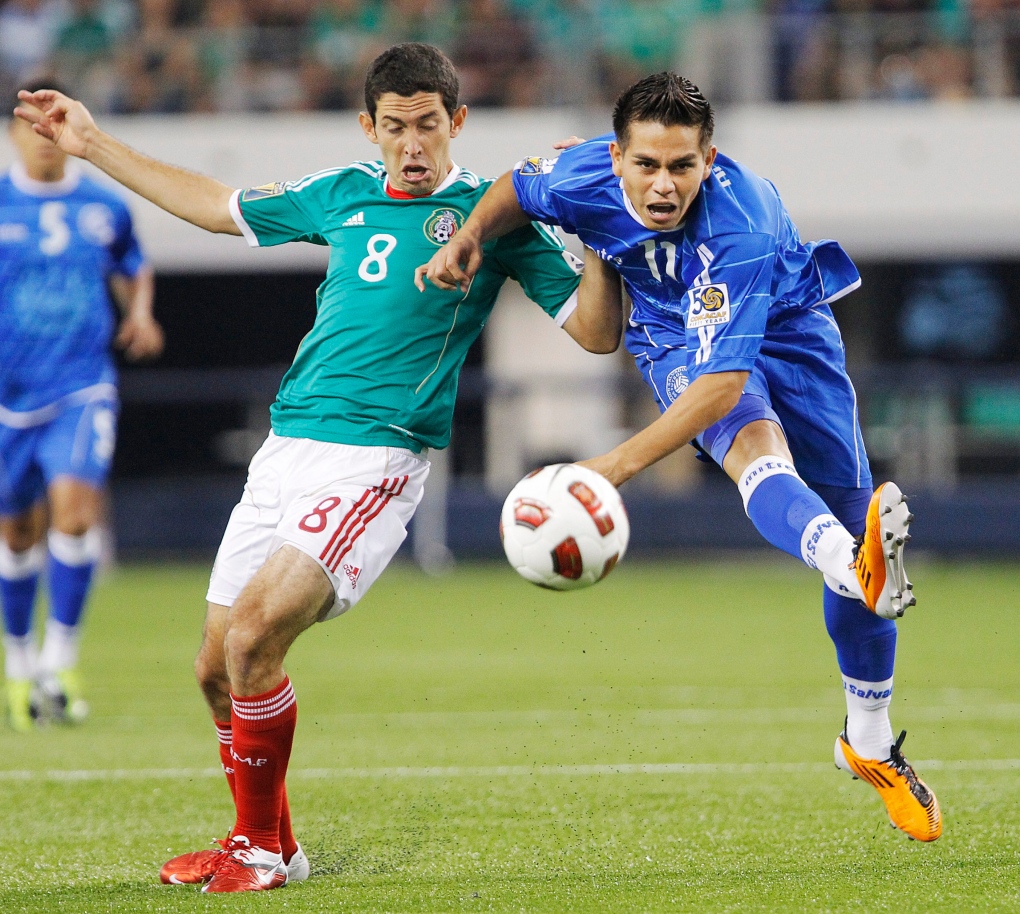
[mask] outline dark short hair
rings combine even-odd
[[[370,65],[365,84],[365,102],[367,110],[374,123],[378,101],[382,95],[389,92],[408,98],[419,92],[440,94],[445,109],[451,117],[458,106],[459,80],[452,62],[436,47],[422,43],[408,42],[391,47],[379,55]]]
[[[666,127],[679,125],[699,128],[702,149],[707,150],[711,142],[714,126],[714,114],[710,104],[695,84],[685,77],[667,71],[645,77],[623,92],[616,102],[613,112],[613,126],[618,144],[625,148],[629,140],[630,125],[635,122],[646,121],[660,124]]]
[[[12,110],[21,103],[17,95],[21,91],[26,91],[32,93],[45,89],[51,89],[66,95],[69,94],[67,89],[58,81],[54,79],[41,78],[39,79],[31,80],[17,86],[14,91],[11,103],[8,109],[10,119],[14,121],[15,117]]]

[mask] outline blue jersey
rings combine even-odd
[[[770,327],[793,309],[810,309],[833,301],[860,285],[860,276],[846,253],[833,241],[803,243],[774,186],[721,153],[678,229],[664,233],[644,227],[612,169],[608,134],[565,151],[557,160],[527,159],[517,166],[512,177],[519,204],[532,219],[560,225],[617,268],[634,303],[630,323],[655,337],[657,344],[688,350],[687,382],[706,372],[751,371],[760,353],[770,354]]]
[[[58,183],[32,181],[18,164],[0,179],[0,410],[22,413],[37,410],[86,387],[115,381],[110,345],[116,323],[108,288],[110,274],[134,277],[144,262],[127,207],[113,191],[85,177],[69,164],[67,176]]]

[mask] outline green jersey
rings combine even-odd
[[[455,234],[490,183],[458,167],[430,197],[412,197],[390,189],[380,162],[358,162],[293,181],[235,192],[230,204],[234,219],[252,247],[302,240],[331,247],[326,278],[317,291],[317,317],[283,380],[270,414],[275,434],[346,444],[400,446],[419,452],[426,447],[444,447],[449,443],[458,377],[470,345],[480,335],[506,277],[519,281],[527,295],[561,324],[574,309],[581,265],[552,230],[535,222],[486,245],[484,262],[467,295],[427,285],[424,293],[414,286],[414,271]]]

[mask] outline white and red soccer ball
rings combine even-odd
[[[528,581],[550,589],[569,590],[590,586],[605,577],[625,554],[629,538],[629,522],[623,502],[616,488],[600,474],[576,464],[553,464],[534,471],[519,482],[510,492],[501,510],[500,533],[505,553],[512,567]]]

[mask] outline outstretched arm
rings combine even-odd
[[[589,247],[584,248],[584,270],[578,291],[578,306],[563,324],[563,329],[584,348],[591,352],[604,354],[616,351],[622,335],[623,307],[622,285],[619,273],[599,257]]]
[[[437,252],[426,265],[419,266],[415,272],[415,283],[420,291],[424,291],[424,276],[439,288],[449,290],[460,288],[465,295],[482,262],[482,245],[486,242],[528,224],[531,220],[521,207],[512,183],[512,173],[508,172],[495,181],[482,197],[463,226],[446,245]]]
[[[240,235],[228,208],[233,189],[214,179],[144,156],[99,129],[87,109],[79,102],[53,90],[33,92],[19,91],[19,104],[14,114],[33,125],[35,132],[45,137],[69,154],[87,160],[120,183],[173,215],[211,232]]]
[[[617,487],[644,469],[693,440],[696,436],[722,418],[737,404],[749,375],[745,370],[700,375],[661,416],[641,431],[606,454],[580,463],[600,473]]]

